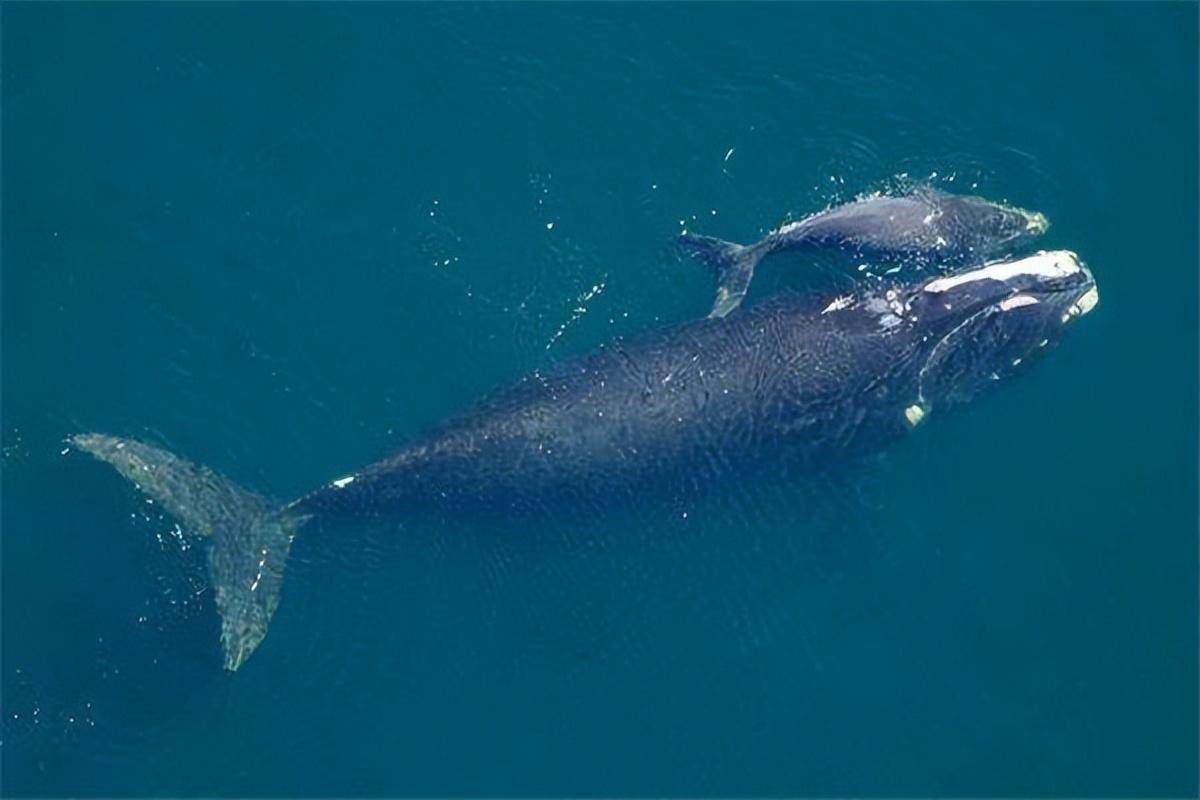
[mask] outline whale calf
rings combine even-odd
[[[217,474],[146,443],[97,433],[75,434],[70,442],[114,467],[178,519],[187,533],[207,539],[209,573],[221,622],[225,668],[236,671],[262,642],[279,601],[288,550],[298,529],[314,517],[486,509],[509,515],[553,507],[575,509],[630,502],[641,493],[716,486],[733,477],[786,464],[817,467],[842,456],[875,452],[917,426],[936,409],[971,399],[1060,337],[1070,322],[1095,307],[1099,295],[1090,270],[1071,252],[1056,250],[921,282],[875,284],[841,296],[781,293],[726,318],[705,318],[605,344],[590,354],[526,377],[382,458],[284,505],[276,505]]]
[[[1047,231],[1049,224],[1044,214],[989,201],[980,197],[952,194],[924,187],[902,196],[873,196],[833,208],[784,225],[752,245],[741,245],[707,236],[684,232],[679,239],[681,246],[712,267],[717,275],[717,296],[710,315],[724,316],[738,306],[748,289],[757,263],[769,254],[779,250],[805,248],[840,248],[867,256],[929,257],[950,265],[971,261],[980,263]]]

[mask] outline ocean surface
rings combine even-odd
[[[4,4],[2,49],[2,794],[18,795],[1194,795],[1197,791],[1198,20],[1196,4],[618,4]],[[152,441],[282,502],[378,457],[491,389],[620,336],[705,315],[713,278],[672,246],[682,228],[749,242],[780,223],[859,196],[917,184],[1004,200],[1049,215],[1045,247],[1075,249],[1094,271],[1102,299],[1053,352],[981,402],[931,419],[877,459],[739,484],[700,498],[640,497],[614,512],[549,522],[373,520],[301,532],[269,637],[237,674],[223,671],[202,546],[107,467],[67,446],[65,436],[90,429]],[[780,256],[764,264],[747,303],[783,288],[832,292],[872,277]]]

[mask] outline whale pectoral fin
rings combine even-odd
[[[755,264],[741,264],[728,270],[718,283],[714,305],[708,316],[718,318],[726,316],[740,305],[748,290],[752,278]]]
[[[207,537],[209,574],[222,624],[221,640],[227,669],[235,671],[262,641],[279,601],[283,572],[292,538],[308,516],[285,509],[274,511],[265,499],[242,488],[207,467],[189,462],[164,450],[136,441],[94,433],[71,436],[69,442],[112,466],[181,522],[186,533]]]
[[[757,264],[764,254],[758,246],[745,246],[712,237],[686,233],[679,238],[680,245],[691,254],[714,271],[717,284],[715,301],[709,317],[724,317],[740,304],[747,291]]]

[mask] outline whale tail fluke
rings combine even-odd
[[[680,246],[697,259],[711,267],[715,273],[717,282],[716,299],[709,317],[724,317],[737,307],[745,296],[757,264],[765,254],[763,248],[757,245],[746,246],[699,234],[685,233],[678,238]]]
[[[248,491],[206,467],[186,461],[166,451],[141,442],[93,433],[72,435],[67,441],[110,465],[179,521],[185,534],[208,539],[208,567],[218,611],[222,622],[221,640],[227,670],[236,670],[262,641],[279,601],[284,567],[292,539],[308,517],[273,508],[263,497]]]

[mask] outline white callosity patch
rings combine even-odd
[[[1098,289],[1094,286],[1092,286],[1070,306],[1062,316],[1062,322],[1066,322],[1073,317],[1081,316],[1088,313],[1097,305],[1099,300]]]
[[[1030,212],[1019,208],[1019,212],[1025,217],[1027,222],[1026,227],[1027,231],[1040,235],[1046,232],[1049,227],[1049,220],[1045,215],[1039,212]]]
[[[343,488],[351,483],[356,479],[356,475],[351,475],[332,481],[331,485],[339,489]]]
[[[1099,297],[1097,288],[1093,286],[1079,298],[1075,305],[1079,310],[1080,315],[1088,314],[1098,303]]]
[[[1077,273],[1083,269],[1076,254],[1069,251],[1043,251],[1031,256],[1020,260],[993,263],[972,271],[931,281],[925,287],[925,291],[939,293],[961,285],[981,280],[1006,281],[1015,277],[1029,275],[1047,278],[1061,278]]]
[[[862,306],[865,311],[875,316],[880,328],[885,330],[893,328],[902,322],[901,318],[905,310],[903,304],[899,302],[895,291],[889,291],[886,297],[870,296],[864,298]]]
[[[910,426],[914,427],[922,421],[926,415],[925,409],[919,404],[914,404],[905,409],[904,415]]]
[[[1034,297],[1030,295],[1018,294],[1005,299],[999,303],[1000,310],[1006,311],[1025,306],[1037,304],[1039,301]]]

